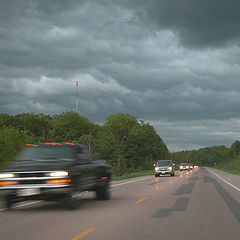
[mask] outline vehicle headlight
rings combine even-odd
[[[189,166],[188,166],[185,168],[189,168]]]
[[[172,167],[168,167],[168,170],[172,171],[174,169]]]
[[[183,169],[183,166],[180,166],[180,169]]]
[[[158,171],[160,169],[157,167],[155,167],[155,171]]]
[[[14,176],[14,174],[12,173],[0,173],[0,179],[11,178],[15,177]]]
[[[49,173],[49,176],[54,177],[65,177],[69,175],[70,174],[66,171],[55,171],[57,172],[53,172]]]

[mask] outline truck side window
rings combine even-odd
[[[88,150],[81,147],[78,147],[77,150],[77,157],[79,162],[86,163],[90,163],[91,161],[91,156],[90,158]]]

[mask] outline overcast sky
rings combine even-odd
[[[170,151],[176,151],[218,145],[230,146],[234,141],[239,139],[240,121],[240,0],[234,0],[78,0],[1,0],[0,11],[0,113],[16,114],[24,112],[55,114],[75,109],[75,81],[79,79],[79,113],[94,122],[103,123],[108,116],[119,112],[131,114],[138,119],[150,122],[167,145]]]

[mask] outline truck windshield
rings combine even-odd
[[[54,161],[58,160],[67,161],[73,161],[74,159],[74,152],[72,149],[68,148],[63,148],[55,147],[57,148],[51,147],[47,148],[26,148],[21,151],[16,160],[21,161]]]
[[[170,160],[161,160],[163,161],[158,161],[157,164],[157,166],[172,166],[172,161]]]

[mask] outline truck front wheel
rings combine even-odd
[[[79,192],[73,191],[69,194],[69,198],[68,200],[70,209],[73,210],[75,210],[79,208],[81,200],[81,195],[83,195]]]
[[[110,198],[110,188],[109,184],[107,184],[103,186],[96,189],[96,196],[98,200],[109,200]]]
[[[13,201],[11,197],[7,195],[7,197],[6,195],[4,200],[5,204],[5,208],[8,210],[10,210],[11,209],[13,205]]]

